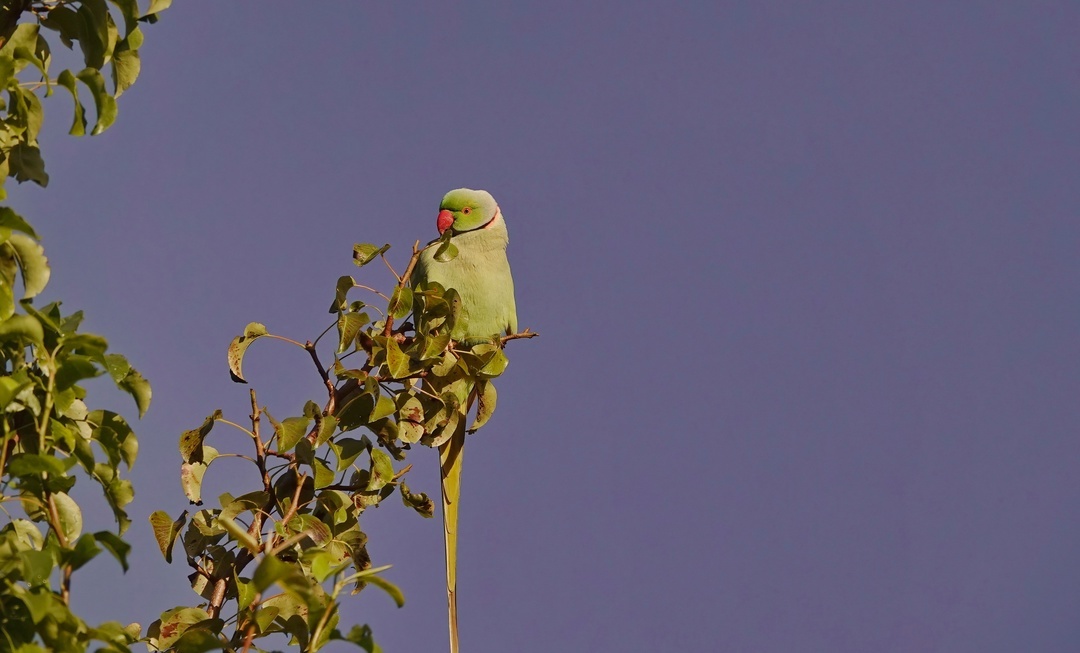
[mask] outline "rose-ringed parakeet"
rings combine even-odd
[[[437,282],[447,289],[455,289],[461,301],[450,337],[462,348],[516,332],[517,320],[512,276],[506,255],[508,232],[498,205],[487,191],[462,188],[450,191],[442,199],[436,225],[441,236],[450,231],[451,242],[457,249],[457,256],[447,261],[436,260],[436,247],[430,247],[421,254],[411,278],[414,288],[426,282]],[[461,420],[451,437],[439,446],[451,653],[458,653],[456,601],[456,568],[458,507],[463,446],[466,433],[465,420]],[[469,383],[466,403],[470,408],[475,398],[474,385]],[[417,334],[424,332],[425,324],[417,324]]]

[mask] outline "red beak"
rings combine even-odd
[[[437,223],[437,227],[440,234],[442,234],[453,225],[454,219],[453,214],[448,210],[443,210],[438,214]]]

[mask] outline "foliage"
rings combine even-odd
[[[458,350],[449,337],[458,316],[456,294],[435,284],[414,288],[408,282],[421,250],[416,244],[405,272],[399,276],[384,256],[389,246],[355,245],[352,259],[360,267],[381,258],[397,281],[389,296],[346,276],[338,279],[330,309],[336,319],[316,340],[304,342],[269,333],[264,325],[252,322],[228,347],[228,365],[235,381],[246,384],[241,363],[255,340],[276,339],[304,349],[311,357],[324,400],[307,402],[301,415],[275,419],[251,389],[249,427],[227,420],[219,409],[180,437],[181,483],[190,503],[202,506],[202,482],[209,467],[223,455],[207,442],[218,423],[243,431],[251,440],[251,455],[242,456],[254,466],[259,485],[241,496],[221,495],[217,507],[182,513],[175,519],[159,510],[150,519],[164,557],[171,562],[177,539],[190,568],[192,589],[206,602],[167,610],[148,630],[152,648],[195,653],[215,648],[247,650],[257,638],[283,634],[303,652],[315,652],[330,640],[349,640],[369,652],[378,650],[366,625],[341,633],[338,597],[351,586],[353,594],[372,584],[387,592],[399,606],[405,601],[400,591],[380,574],[389,567],[372,567],[360,521],[363,512],[397,493],[405,505],[427,518],[434,514],[433,501],[425,494],[411,491],[404,479],[412,465],[399,465],[414,444],[439,445],[465,420],[470,392],[480,401],[470,430],[479,429],[493,413],[496,395],[493,380],[506,368],[505,341],[535,335],[527,332]],[[325,366],[317,348],[320,340],[336,329],[331,365]],[[386,309],[348,297],[355,288],[377,294]],[[421,316],[426,332],[417,333],[413,322],[403,321],[411,315]]]
[[[127,570],[128,545],[121,537],[130,522],[124,508],[133,498],[132,484],[121,477],[121,466],[131,468],[139,449],[135,435],[122,415],[87,406],[85,380],[106,375],[134,398],[140,417],[146,412],[151,396],[149,383],[120,354],[110,353],[104,337],[78,332],[83,312],[64,314],[58,301],[36,309],[32,303],[49,282],[50,268],[33,227],[12,209],[0,206],[0,509],[4,514],[0,529],[0,650],[82,652],[95,639],[107,649],[123,651],[140,636],[139,624],[124,626],[113,621],[92,628],[68,609],[74,573],[105,549]],[[37,141],[44,119],[41,100],[59,86],[68,90],[75,101],[71,135],[84,135],[88,122],[80,94],[89,93],[96,115],[91,134],[103,133],[116,119],[116,100],[139,74],[140,22],[154,22],[170,1],[153,0],[142,14],[135,0],[91,0],[5,0],[0,3],[0,83],[7,96],[0,99],[0,199],[7,197],[2,182],[9,177],[46,186],[49,180]],[[117,521],[117,532],[85,530],[82,510],[70,492],[81,477],[98,484]],[[70,50],[77,43],[85,67],[77,72],[64,70],[53,77],[48,29]]]

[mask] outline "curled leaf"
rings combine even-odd
[[[29,315],[16,314],[0,322],[0,341],[14,340],[21,338],[33,343],[41,344],[44,337],[44,332],[40,323],[37,319]]]
[[[477,398],[477,410],[474,423],[469,428],[469,432],[474,432],[486,424],[492,415],[496,407],[497,395],[495,386],[491,381],[485,380],[479,380],[476,388]]]
[[[161,555],[165,557],[165,562],[173,562],[173,544],[176,540],[176,536],[188,521],[188,512],[184,511],[175,521],[164,511],[154,511],[150,518],[150,526],[153,530],[153,538],[158,541],[158,546],[161,550]]]
[[[448,262],[454,259],[458,256],[458,248],[447,238],[437,249],[434,255],[434,259],[439,262]]]
[[[51,273],[43,247],[35,240],[24,234],[18,233],[12,233],[8,239],[6,247],[10,247],[16,262],[21,270],[24,286],[23,298],[32,298],[39,294],[48,283]]]
[[[353,262],[359,267],[366,265],[385,252],[390,248],[389,243],[379,247],[369,243],[354,244],[353,253]]]
[[[104,79],[99,70],[88,66],[74,76],[89,88],[94,101],[97,115],[97,121],[91,133],[97,135],[103,132],[114,123],[117,115],[117,104],[113,95],[108,92]]]
[[[180,453],[184,463],[199,462],[203,460],[203,442],[212,429],[215,422],[223,417],[222,411],[218,408],[197,428],[186,431],[180,436],[179,447]]]
[[[218,455],[217,449],[204,444],[202,461],[187,463],[182,463],[180,478],[182,489],[191,503],[197,505],[201,505],[201,486],[204,474],[209,465]]]
[[[242,374],[242,360],[247,349],[254,340],[268,333],[264,325],[253,321],[246,326],[243,334],[234,338],[229,345],[227,357],[232,380],[239,383],[247,383]]]
[[[402,482],[399,487],[399,491],[406,506],[415,510],[422,516],[426,518],[432,518],[434,514],[434,501],[425,493],[412,493],[406,484]]]

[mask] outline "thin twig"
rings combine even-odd
[[[387,301],[389,301],[390,298],[381,292],[371,287],[361,284],[354,284],[354,288],[359,288],[370,291],[378,295]]]
[[[332,329],[337,325],[336,321],[327,327],[313,342],[314,345],[317,345],[319,341],[323,337]]]
[[[256,437],[251,431],[244,427],[236,423],[223,418],[219,418],[215,420],[224,424],[229,425],[243,432],[252,437]]]
[[[505,346],[506,343],[512,340],[521,339],[529,339],[540,336],[540,334],[535,332],[531,332],[527,327],[524,331],[517,333],[504,336],[500,338],[501,345]]]
[[[391,269],[398,281],[396,294],[400,303],[400,291],[408,282],[423,249],[419,249],[419,241],[416,241],[413,246],[412,255],[403,275],[399,276]],[[393,333],[393,328],[394,318],[393,313],[388,306],[388,311],[385,318],[385,325],[383,331],[384,337],[391,337]]]
[[[402,280],[407,278],[407,276],[399,276],[387,259],[384,252],[380,253],[380,257],[388,269],[393,274],[399,285],[401,284]]]
[[[276,339],[284,341],[302,348],[306,348],[304,344],[290,338],[283,336],[268,333],[261,336],[264,337]]]
[[[319,358],[313,342],[307,341],[303,347],[307,350],[318,371],[323,382],[328,392],[328,401],[324,409],[324,414],[331,414],[334,412],[336,400],[336,394],[334,385],[331,381],[328,373],[322,364]]]
[[[306,474],[297,474],[297,485],[293,495],[291,504],[286,514],[282,518],[281,523],[286,524],[297,512],[299,508],[299,499],[303,486],[303,482],[306,478]]]

